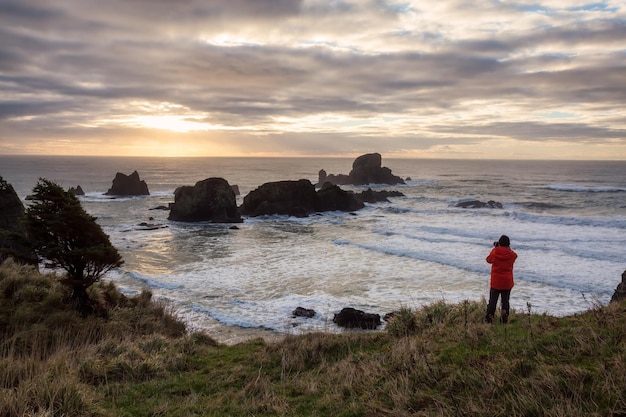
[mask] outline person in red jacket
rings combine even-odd
[[[492,323],[495,314],[498,298],[501,297],[501,323],[507,323],[510,309],[509,302],[511,290],[514,287],[513,266],[518,255],[510,248],[510,240],[508,236],[502,235],[498,241],[494,243],[494,247],[485,260],[491,264],[490,293],[485,320],[488,323]]]

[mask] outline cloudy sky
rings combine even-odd
[[[626,159],[626,1],[540,0],[117,0],[0,0],[0,154],[204,155],[297,156],[352,156],[375,151],[386,157],[594,159]]]

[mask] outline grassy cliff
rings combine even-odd
[[[96,284],[90,289],[92,298],[98,301],[106,315],[82,317],[67,305],[68,290],[52,277],[9,261],[0,266],[0,416],[425,416],[626,416],[626,303],[592,307],[584,314],[562,318],[533,314],[531,310],[513,313],[509,324],[483,325],[484,304],[470,301],[455,305],[437,303],[416,311],[403,308],[383,332],[287,336],[283,341],[269,344],[259,339],[232,346],[220,345],[204,333],[188,333],[167,307],[151,300],[149,292],[126,298],[111,284]]]

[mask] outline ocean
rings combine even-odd
[[[345,306],[383,315],[404,307],[415,309],[442,300],[449,303],[483,300],[488,294],[490,266],[484,261],[494,242],[503,234],[510,236],[512,249],[518,253],[511,307],[518,312],[530,311],[558,316],[572,315],[608,303],[626,268],[626,161],[526,161],[385,159],[382,164],[407,181],[406,186],[369,185],[374,190],[399,190],[406,196],[391,198],[389,203],[368,204],[356,213],[329,212],[304,218],[277,216],[247,218],[233,231],[230,224],[182,223],[167,221],[168,211],[154,209],[172,202],[174,189],[211,177],[221,177],[240,188],[239,205],[246,194],[268,181],[307,179],[316,184],[320,168],[334,174],[349,173],[354,158],[176,158],[13,156],[0,156],[0,175],[14,187],[24,202],[40,177],[54,181],[65,188],[81,186],[87,195],[79,197],[85,210],[95,217],[125,260],[123,267],[105,276],[129,295],[149,288],[156,298],[166,302],[187,322],[190,329],[206,331],[220,342],[233,343],[252,337],[269,337],[318,331],[341,332],[331,320]],[[149,187],[150,196],[119,198],[104,196],[117,172],[129,174],[136,170]],[[500,202],[504,208],[458,208],[457,203],[473,199]],[[313,319],[291,317],[296,306],[317,311]],[[139,225],[144,222],[158,226],[150,230]],[[341,186],[359,192],[368,187]]]

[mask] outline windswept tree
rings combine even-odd
[[[86,290],[108,272],[122,265],[123,261],[117,250],[110,242],[109,238],[96,222],[96,218],[86,213],[77,197],[66,191],[54,182],[41,178],[33,190],[32,203],[26,210],[24,221],[27,236],[35,252],[47,267],[60,268],[67,272],[67,277],[60,282],[73,288],[72,299],[81,312],[88,313],[93,310],[91,301]]]

